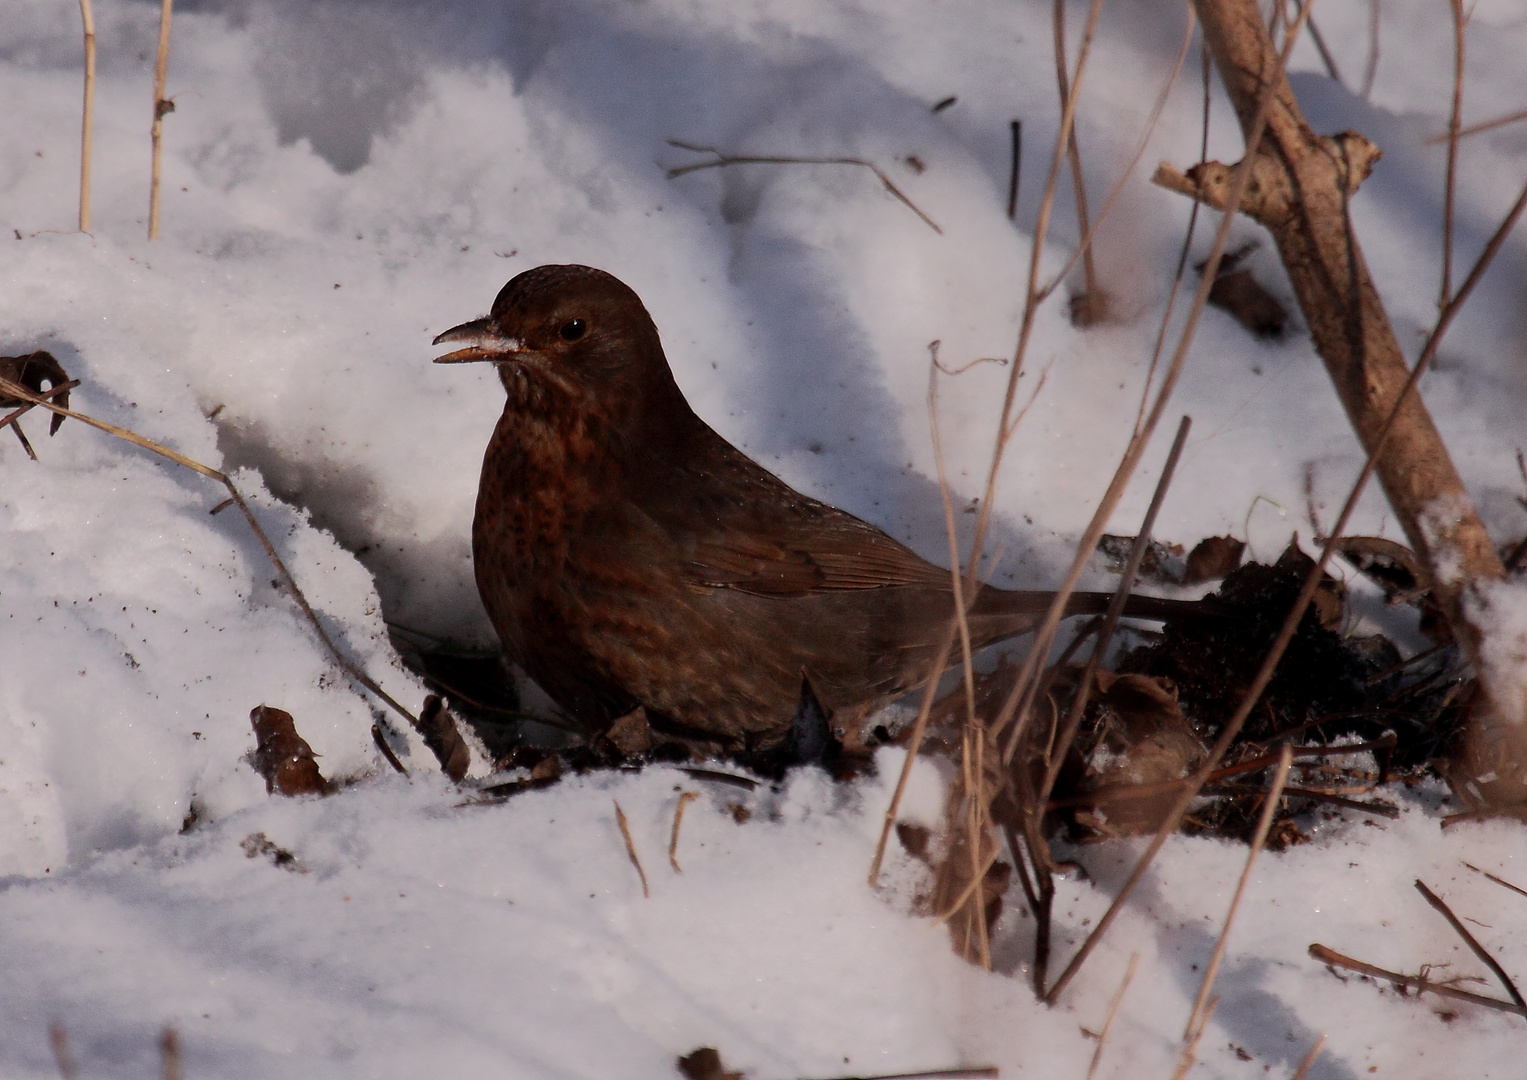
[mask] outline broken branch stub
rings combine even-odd
[[[1455,781],[1469,781],[1488,803],[1516,802],[1526,796],[1527,730],[1508,704],[1521,696],[1491,689],[1492,670],[1479,663],[1482,640],[1475,613],[1483,604],[1482,587],[1505,576],[1502,564],[1420,395],[1406,392],[1412,376],[1364,260],[1349,217],[1348,202],[1379,157],[1378,149],[1356,132],[1321,138],[1308,127],[1288,80],[1278,70],[1278,55],[1254,0],[1194,0],[1207,43],[1244,131],[1248,135],[1264,90],[1274,79],[1264,138],[1247,152],[1254,155],[1250,184],[1239,208],[1270,230],[1317,348],[1364,450],[1374,456],[1375,470],[1412,546],[1431,573],[1436,598],[1454,634],[1478,670],[1491,705],[1479,711],[1455,765],[1464,770]],[[1166,165],[1157,171],[1156,183],[1220,208],[1235,166],[1205,161],[1183,174]]]

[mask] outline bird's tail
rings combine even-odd
[[[1033,590],[1007,590],[987,587],[982,589],[971,606],[968,617],[973,645],[977,648],[1029,632],[1044,618],[1056,595],[1053,591]],[[1126,617],[1162,621],[1178,617],[1199,618],[1216,614],[1212,602],[1171,599],[1132,594],[1126,600],[1123,613]],[[1065,616],[1101,614],[1107,610],[1114,594],[1102,592],[1073,592],[1066,603]]]

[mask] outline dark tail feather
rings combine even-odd
[[[1025,590],[1004,590],[988,587],[981,590],[970,612],[969,619],[973,644],[979,647],[1028,632],[1040,622],[1056,596],[1053,591]],[[1221,614],[1212,601],[1190,601],[1130,594],[1125,604],[1124,615],[1131,618],[1163,621],[1168,619],[1216,617]],[[1075,592],[1068,598],[1066,616],[1103,614],[1112,600],[1112,594],[1103,592]]]

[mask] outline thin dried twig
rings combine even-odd
[[[1103,1025],[1096,1034],[1096,1043],[1086,1076],[1086,1080],[1093,1080],[1101,1060],[1108,1036],[1124,997],[1137,969],[1139,953],[1132,953],[1126,972],[1110,1003]]]
[[[1322,963],[1392,983],[1396,986],[1472,1003],[1499,1011],[1527,1017],[1527,1010],[1514,1003],[1462,990],[1418,976],[1411,976],[1381,968],[1344,955],[1318,943],[1312,943],[1308,948],[1309,955]]]
[[[1442,275],[1438,309],[1444,309],[1450,299],[1454,232],[1455,190],[1464,77],[1466,17],[1462,0],[1450,0],[1454,34],[1454,71],[1452,100],[1449,123],[1444,205],[1442,265]]]
[[[1369,46],[1360,96],[1366,101],[1370,100],[1380,58],[1380,0],[1369,0],[1369,18],[1368,22]]]
[[[325,630],[269,538],[229,476],[129,430],[60,406],[16,383],[0,377],[0,394],[21,399],[48,410],[56,415],[75,419],[221,483],[227,490],[232,501],[239,508],[279,575],[333,661],[347,676],[372,693],[405,719],[417,730],[420,725],[419,719],[394,699],[340,651]]]
[[[865,159],[844,156],[840,157],[765,155],[727,155],[710,146],[696,145],[669,138],[668,145],[697,153],[709,153],[715,159],[667,169],[666,176],[671,179],[699,170],[745,164],[845,165],[869,169],[877,178],[887,191],[910,209],[925,223],[937,233],[942,234],[942,229],[933,220],[911,201],[877,165]]]
[[[171,1027],[167,1027],[162,1031],[160,1043],[162,1067],[162,1080],[182,1080],[182,1061],[177,1032]]]
[[[372,723],[371,732],[374,744],[395,772],[405,776],[409,775],[407,770],[386,741],[386,737],[379,723]]]
[[[1203,1034],[1219,1002],[1219,997],[1214,997],[1209,1000],[1205,1008],[1200,1027],[1185,1040],[1177,1067],[1174,1072],[1172,1080],[1183,1080],[1196,1062],[1196,1053]]]
[[[685,809],[689,803],[699,798],[696,792],[685,791],[681,794],[675,809],[670,841],[669,854],[670,865],[676,874],[683,871],[677,859],[677,851],[681,825]]]
[[[1291,1076],[1289,1080],[1304,1080],[1318,1058],[1327,1037],[1321,1032],[1309,1051]]]
[[[1201,1021],[1228,942],[1228,935],[1251,875],[1257,857],[1265,843],[1278,807],[1293,759],[1291,748],[1283,746],[1276,769],[1270,783],[1254,836],[1240,877],[1230,903],[1221,932],[1207,964],[1202,982],[1184,1031],[1184,1039],[1190,1039],[1196,1030],[1201,1030]]]
[[[82,118],[80,169],[79,228],[82,232],[88,231],[90,226],[90,202],[93,108],[96,66],[96,51],[95,30],[91,0],[79,0],[81,12],[84,46],[84,84]]]
[[[1073,700],[1061,729],[1033,810],[1041,816],[1057,781],[1066,756],[1075,740],[1095,676],[1122,614],[1149,545],[1155,522],[1184,447],[1192,419],[1184,414],[1149,506],[1104,619]]]
[[[1416,888],[1433,908],[1442,915],[1475,954],[1495,975],[1515,1004],[1527,1012],[1527,1005],[1513,981],[1498,962],[1483,947],[1444,901],[1418,878],[1414,883]]]
[[[152,164],[148,236],[150,240],[158,239],[160,208],[162,129],[163,116],[174,110],[174,103],[164,97],[169,51],[173,0],[161,0],[160,26],[154,76],[153,122],[151,129]]]
[[[1001,1074],[996,1066],[972,1066],[974,1067],[937,1070],[927,1070],[894,1074],[877,1074],[870,1076],[836,1077],[831,1080],[996,1080]]]
[[[943,454],[937,406],[937,375],[940,370],[936,341],[930,344],[931,359],[927,399],[932,444],[949,548],[951,585],[962,659],[962,683],[966,705],[965,731],[962,740],[961,780],[964,791],[966,845],[970,863],[970,880],[958,899],[940,918],[944,922],[970,901],[982,884],[987,868],[982,865],[982,837],[989,832],[989,800],[986,795],[984,762],[985,734],[976,716],[973,655],[964,593],[966,582],[960,568],[955,516]],[[977,902],[974,916],[978,952],[983,968],[990,968],[989,938],[984,905]],[[946,866],[940,874],[948,873],[951,868]]]
[[[62,1023],[55,1021],[49,1025],[49,1035],[51,1048],[62,1080],[77,1080],[78,1074],[77,1067],[69,1045],[66,1029]]]
[[[1132,443],[1078,548],[1078,553],[1056,599],[1063,604],[1078,580],[1097,539],[1162,412],[1183,366],[1191,337],[1207,302],[1208,292],[1216,276],[1235,214],[1248,186],[1273,98],[1312,3],[1305,3],[1278,59],[1272,78],[1267,79],[1245,141],[1249,150],[1233,171],[1220,224],[1183,331],[1149,416]],[[1210,771],[1216,767],[1256,700],[1250,696],[1240,712],[1226,725],[1189,789],[1183,792],[1112,903],[1044,998],[1053,1003],[1112,923],[1159,850],[1177,826]],[[1052,639],[1061,609],[1054,604],[1036,641],[1034,652],[1039,652],[1043,643]],[[1257,698],[1267,683],[1263,679],[1254,691]],[[1314,592],[1312,586],[1302,602],[1307,605]],[[1013,745],[1020,725],[1015,725]]]
[[[1007,209],[1008,220],[1015,220],[1017,212],[1022,151],[1022,120],[1015,119],[1010,122],[1011,138],[1011,162]]]
[[[614,806],[618,826],[624,841],[629,858],[639,875],[642,887],[644,898],[650,898],[650,891],[647,878],[638,856],[630,830],[627,818],[619,804],[616,800]]]
[[[1082,241],[1063,266],[1039,292],[1040,300],[1047,298],[1064,280],[1085,252],[1089,258],[1098,231],[1112,213],[1145,152],[1185,61],[1197,23],[1196,16],[1190,6],[1182,41],[1178,55],[1157,96],[1148,119],[1128,164],[1111,191],[1095,221],[1082,229]],[[1094,287],[1095,283],[1089,271],[1089,293]]]
[[[1506,115],[1460,128],[1457,133],[1459,138],[1466,137],[1527,119],[1527,109],[1516,111]],[[1424,140],[1426,145],[1434,145],[1448,141],[1453,138],[1451,130]]]
[[[883,825],[872,860],[867,880],[871,888],[876,888],[889,838],[918,752],[925,734],[933,703],[938,693],[938,675],[942,670],[941,659],[947,656],[954,645],[958,634],[958,620],[950,618],[936,654],[938,666],[924,686],[923,697],[907,741],[907,751],[897,783],[884,815]]]
[[[1481,874],[1491,881],[1523,896],[1527,896],[1527,889],[1524,889],[1496,875],[1465,862],[1464,865],[1470,869]]]
[[[1072,177],[1078,221],[1078,234],[1085,240],[1080,246],[1084,267],[1084,288],[1087,296],[1095,296],[1098,289],[1092,244],[1084,242],[1093,232],[1089,223],[1085,187],[1074,121],[1069,134],[1066,151]],[[1053,0],[1052,8],[1053,36],[1058,94],[1062,109],[1066,109],[1070,92],[1068,84],[1065,41],[1065,0]]]

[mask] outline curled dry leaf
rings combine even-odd
[[[291,713],[262,704],[251,711],[250,718],[258,743],[250,758],[252,766],[266,779],[268,793],[289,796],[312,794],[328,795],[334,790],[333,785],[322,776],[309,744],[297,734]]]
[[[1187,556],[1186,567],[1182,583],[1190,586],[1223,579],[1240,566],[1245,552],[1245,543],[1231,536],[1207,537],[1198,543]]]
[[[744,1072],[726,1070],[718,1051],[710,1047],[699,1047],[689,1054],[677,1058],[677,1069],[688,1080],[743,1080]]]
[[[623,755],[629,757],[639,757],[648,753],[653,749],[656,741],[644,707],[639,707],[616,719],[604,734]]]
[[[59,362],[48,352],[39,350],[32,353],[16,356],[0,357],[0,378],[16,383],[38,394],[69,381],[69,377]],[[18,399],[0,393],[0,407],[15,407],[26,403]],[[67,408],[69,404],[69,391],[65,390],[52,398],[59,406]],[[50,427],[50,435],[56,433],[64,418],[54,413]]]
[[[420,714],[419,730],[427,745],[439,761],[443,772],[454,782],[460,783],[465,777],[470,766],[470,753],[459,731],[454,717],[444,704],[440,696],[431,694],[426,699]]]

